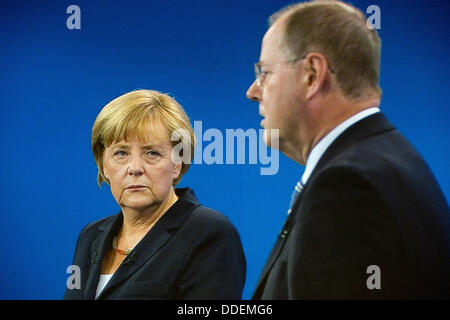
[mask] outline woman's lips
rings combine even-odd
[[[145,189],[148,187],[141,185],[131,185],[133,186],[129,186],[125,189],[128,190],[132,190],[130,191],[136,190],[140,190]]]

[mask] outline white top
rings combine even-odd
[[[320,142],[313,148],[308,157],[305,170],[301,179],[304,186],[322,156],[328,148],[336,139],[340,135],[348,128],[357,122],[367,117],[380,111],[379,107],[373,107],[364,110],[356,114],[343,122],[336,127],[320,140]]]
[[[101,274],[100,277],[99,282],[97,287],[95,299],[97,299],[100,294],[103,290],[111,278],[112,278],[113,274]]]

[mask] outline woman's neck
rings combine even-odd
[[[157,206],[150,207],[143,210],[138,210],[128,207],[122,208],[123,216],[123,224],[118,236],[120,242],[125,242],[129,247],[133,246],[143,238],[144,236],[156,223],[178,199],[173,188],[172,188],[167,198]]]

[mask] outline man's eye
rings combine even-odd
[[[262,71],[261,74],[261,76],[260,76],[262,80],[265,79],[268,74],[270,74],[270,72],[268,71]]]

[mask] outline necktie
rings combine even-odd
[[[302,181],[300,179],[295,186],[294,190],[291,197],[291,200],[288,212],[288,214],[290,214],[293,206],[298,197],[302,191],[304,186]]]
[[[286,237],[289,232],[289,220],[291,220],[289,216],[292,210],[292,208],[295,203],[295,202],[301,193],[303,189],[304,184],[303,186],[302,180],[298,181],[295,187],[291,197],[290,207],[287,213],[288,214],[288,218],[286,220],[282,230],[280,232],[280,237],[282,238],[286,238]]]

